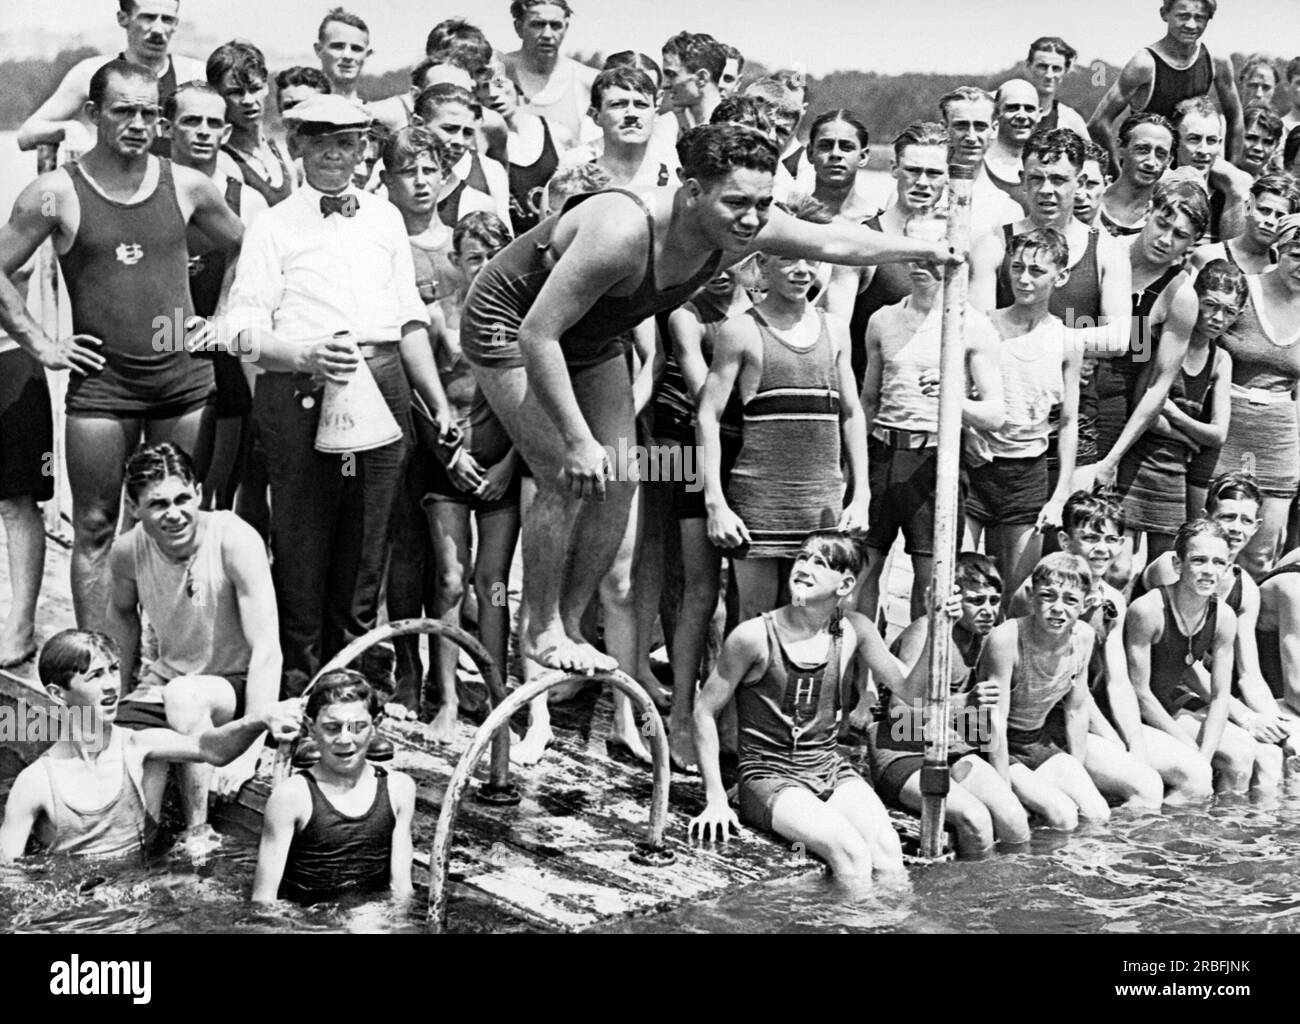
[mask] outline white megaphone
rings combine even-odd
[[[327,380],[325,388],[314,446],[318,452],[333,454],[369,451],[401,440],[402,430],[390,410],[365,360],[361,359],[356,371],[342,384]],[[340,331],[334,335],[335,340],[349,338],[350,332]]]

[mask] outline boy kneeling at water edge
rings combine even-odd
[[[22,857],[34,829],[49,853],[101,858],[136,856],[146,850],[161,808],[168,762],[231,764],[267,730],[275,741],[290,739],[298,732],[302,701],[292,700],[270,705],[260,712],[192,736],[162,728],[133,731],[113,728],[122,689],[117,647],[111,638],[101,633],[70,629],[56,634],[44,645],[38,665],[39,676],[53,700],[80,714],[71,717],[71,731],[17,777],[9,796],[0,830],[0,861]]]
[[[336,670],[320,678],[308,698],[306,711],[311,737],[320,749],[321,760],[308,771],[300,772],[276,788],[266,806],[252,898],[255,902],[270,903],[281,897],[308,904],[339,898],[346,893],[390,891],[397,900],[411,896],[412,822],[415,800],[415,781],[406,774],[371,766],[365,757],[374,737],[379,698],[361,674],[350,670]]]
[[[839,603],[852,592],[865,563],[861,549],[848,535],[833,529],[810,533],[797,554],[788,580],[792,603],[743,622],[728,636],[715,668],[695,701],[694,734],[707,802],[704,812],[690,822],[688,834],[725,840],[740,822],[728,803],[720,769],[716,716],[735,695],[739,724],[739,813],[746,823],[773,831],[825,861],[838,878],[870,878],[872,870],[902,871],[901,845],[883,805],[872,789],[837,751],[838,722],[851,706],[842,680],[853,656],[860,653],[879,684],[898,690],[903,684],[902,672],[870,621],[855,612],[840,618]]]

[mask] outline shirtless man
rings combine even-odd
[[[728,48],[707,34],[682,32],[668,39],[662,49],[664,85],[670,107],[677,117],[682,130],[709,122],[713,111],[722,100],[720,81],[728,59]]]
[[[1243,207],[1251,187],[1253,177],[1224,159],[1224,120],[1206,97],[1184,100],[1175,110],[1173,123],[1177,131],[1176,161],[1177,169],[1166,173],[1166,179],[1181,176],[1200,181],[1211,201],[1211,220],[1203,240],[1210,244],[1239,236],[1243,226]]]
[[[534,113],[562,126],[575,138],[581,138],[585,111],[588,107],[591,86],[596,74],[595,70],[561,54],[560,50],[568,31],[572,10],[567,0],[511,0],[510,11],[515,30],[521,41],[520,49],[503,55],[503,60],[512,71],[521,89],[521,95]]]
[[[1131,58],[1098,105],[1087,125],[1092,137],[1110,151],[1115,165],[1119,165],[1119,151],[1114,138],[1114,124],[1127,110],[1132,113],[1144,112],[1171,118],[1177,104],[1186,99],[1216,92],[1227,124],[1226,149],[1230,158],[1236,158],[1242,139],[1242,107],[1237,90],[1233,66],[1230,57],[1212,57],[1201,40],[1218,6],[1217,0],[1163,0],[1160,13],[1167,26],[1166,35],[1154,44],[1139,51]]]
[[[46,642],[37,669],[42,683],[67,717],[68,733],[17,777],[7,799],[0,831],[0,863],[23,858],[33,831],[49,853],[95,858],[137,857],[148,851],[151,829],[159,818],[169,762],[229,765],[267,730],[277,742],[292,739],[299,731],[303,702],[295,700],[270,705],[259,712],[189,736],[161,727],[135,732],[114,728],[121,691],[117,651],[111,638],[101,633],[65,629]]]
[[[1149,212],[1155,189],[1172,163],[1178,144],[1178,132],[1167,118],[1153,114],[1131,114],[1120,127],[1118,137],[1119,175],[1105,191],[1100,201],[1099,220],[1110,234],[1116,236],[1136,235],[1142,230]]]
[[[26,262],[47,237],[53,239],[71,296],[73,331],[100,339],[107,364],[99,374],[71,380],[67,397],[67,466],[73,501],[72,597],[79,625],[99,625],[106,605],[106,562],[118,519],[123,464],[143,433],[152,442],[169,440],[194,451],[213,389],[211,364],[188,355],[177,336],[192,328],[186,233],[189,223],[198,226],[216,247],[237,251],[244,229],[208,176],[149,155],[159,115],[158,81],[148,69],[123,61],[111,61],[92,76],[86,113],[99,130],[95,146],[78,162],[39,176],[19,196],[8,224],[0,228],[0,269],[9,274]]]
[[[117,57],[148,68],[158,80],[160,97],[173,92],[179,83],[204,78],[203,62],[192,58],[169,54],[170,41],[179,23],[179,0],[119,0],[118,23],[126,32],[126,47]],[[18,131],[18,147],[26,152],[42,144],[64,144],[72,154],[85,152],[93,146],[95,127],[86,110],[91,78],[106,61],[105,55],[82,60],[68,72],[54,93],[24,123]],[[168,155],[156,138],[154,152],[158,155]]]
[[[330,10],[320,24],[314,48],[323,72],[330,83],[331,91],[355,104],[365,105],[357,92],[357,83],[366,61],[372,54],[368,25],[359,17],[338,6]]]
[[[1022,156],[1025,144],[1036,129],[1040,115],[1037,93],[1033,85],[1022,79],[1014,79],[1002,84],[995,97],[996,123],[996,134],[984,157],[983,169],[989,181],[1023,208],[1027,208],[1023,186],[1023,165]]]
[[[631,383],[625,365],[623,335],[651,314],[677,306],[721,270],[757,252],[857,264],[914,258],[961,259],[946,245],[891,238],[852,224],[809,225],[769,208],[777,152],[772,142],[738,125],[711,125],[693,129],[681,142],[683,186],[636,196],[608,193],[586,198],[537,228],[549,232],[549,246],[535,233],[505,249],[480,275],[468,297],[462,325],[462,346],[485,396],[534,472],[539,494],[524,525],[525,600],[530,622],[521,643],[524,654],[547,666],[578,672],[613,669],[613,659],[596,651],[581,636],[581,616],[619,547],[634,489],[609,463],[607,453],[633,436]]]
[[[1086,141],[1088,137],[1086,122],[1078,112],[1056,98],[1061,82],[1070,71],[1077,57],[1077,51],[1060,37],[1044,36],[1030,44],[1026,65],[1030,79],[1038,92],[1040,113],[1039,128],[1066,128],[1076,132]]]
[[[1023,207],[1003,192],[990,178],[985,158],[998,125],[995,98],[984,90],[970,86],[962,86],[942,97],[939,102],[940,114],[949,135],[949,155],[953,161],[977,168],[971,194],[971,238],[978,238],[997,227],[1020,220],[1024,215]]]

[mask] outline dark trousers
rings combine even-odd
[[[391,411],[404,431],[403,440],[372,451],[341,455],[320,453],[313,448],[320,412],[320,393],[310,409],[303,407],[302,396],[314,390],[309,376],[271,372],[258,380],[253,409],[266,455],[271,494],[271,542],[284,671],[285,694],[299,694],[321,665],[349,642],[376,626],[378,597],[387,557],[391,516],[411,438],[410,390],[397,345],[366,360]]]

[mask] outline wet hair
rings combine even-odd
[[[595,163],[583,163],[562,167],[555,172],[547,183],[547,201],[549,209],[553,211],[559,210],[570,198],[576,195],[598,192],[608,188],[612,181],[610,174],[602,167]]]
[[[981,553],[965,550],[957,555],[954,573],[954,583],[961,589],[989,588],[1001,595],[1004,585],[1003,579],[993,559]]]
[[[607,71],[617,68],[624,67],[634,68],[642,71],[649,75],[655,83],[656,92],[662,85],[662,70],[658,62],[646,54],[632,50],[623,50],[609,56],[605,59],[602,70]]]
[[[1218,538],[1230,547],[1230,543],[1223,528],[1217,523],[1207,518],[1197,518],[1184,523],[1179,529],[1175,538],[1173,551],[1180,560],[1186,559],[1191,542],[1198,537],[1207,536]]]
[[[1217,12],[1218,0],[1197,0],[1204,5],[1207,11],[1207,20],[1213,19]],[[1178,0],[1162,0],[1160,11],[1162,18],[1167,15],[1177,1]]]
[[[1078,52],[1061,38],[1056,36],[1043,36],[1031,42],[1025,64],[1032,64],[1034,54],[1038,52],[1048,52],[1057,54],[1064,57],[1067,71],[1071,68],[1077,58]]]
[[[508,245],[512,239],[509,227],[495,214],[485,211],[474,211],[462,217],[457,223],[453,231],[453,250],[459,254],[466,239],[478,240],[493,256]]]
[[[205,95],[209,95],[222,102],[224,118],[224,99],[218,90],[206,82],[196,80],[179,84],[177,88],[163,99],[162,110],[162,116],[168,120],[174,120],[179,106],[179,97],[185,92],[195,92]]]
[[[721,181],[733,170],[739,168],[775,174],[779,155],[776,145],[768,136],[749,128],[733,124],[709,124],[692,128],[683,133],[677,142],[677,151],[684,179],[693,178],[705,183]]]
[[[280,71],[275,76],[275,83],[278,92],[282,92],[286,89],[293,87],[302,86],[312,88],[323,94],[328,94],[332,93],[332,87],[328,79],[319,68],[301,65],[297,65]]]
[[[834,222],[834,215],[826,205],[811,196],[797,194],[784,201],[773,203],[776,207],[798,220],[814,224],[825,225]]]
[[[471,42],[484,44],[490,50],[491,46],[482,30],[465,19],[453,17],[440,22],[431,29],[426,39],[425,51],[427,56],[431,56],[457,42]]]
[[[331,8],[321,22],[318,29],[318,41],[323,40],[326,27],[331,23],[341,23],[359,30],[369,36],[369,29],[365,21],[357,15],[346,10],[342,6]]]
[[[1262,53],[1255,53],[1245,59],[1238,74],[1237,81],[1242,84],[1252,73],[1260,68],[1267,68],[1272,74],[1275,85],[1280,84],[1278,69],[1272,58]]]
[[[1062,523],[1065,532],[1072,533],[1084,527],[1101,528],[1108,523],[1114,525],[1120,532],[1124,531],[1126,524],[1121,504],[1111,498],[1081,490],[1071,495],[1063,508]]]
[[[88,100],[98,108],[102,107],[107,93],[110,77],[116,76],[125,80],[158,87],[158,80],[149,69],[135,63],[121,59],[115,59],[105,63],[92,75],[88,89]]]
[[[198,479],[192,458],[183,448],[171,442],[164,442],[159,444],[139,446],[126,462],[124,472],[124,484],[128,497],[136,503],[146,489],[170,477],[175,477],[192,486],[197,485]]]
[[[380,155],[385,171],[392,173],[410,164],[420,155],[429,154],[440,171],[445,172],[450,168],[451,160],[445,143],[434,133],[423,127],[409,126],[392,134],[384,140]]]
[[[433,118],[434,112],[445,106],[457,104],[467,107],[477,118],[481,116],[481,105],[476,101],[468,90],[453,83],[438,83],[422,90],[414,100],[414,112],[427,122]]]
[[[865,151],[869,145],[869,132],[866,126],[853,111],[842,108],[838,108],[824,112],[814,119],[810,127],[808,143],[809,147],[814,144],[820,130],[827,125],[834,123],[844,123],[853,128],[861,148]]]
[[[811,532],[804,538],[801,547],[813,549],[823,557],[832,570],[859,576],[864,568],[866,560],[863,548],[852,536],[843,531],[835,529],[824,529]]]
[[[563,10],[566,18],[572,17],[573,12],[567,0],[512,0],[510,7],[510,15],[513,20],[518,21],[524,18],[528,10],[536,6],[547,5],[558,6]]]
[[[946,128],[938,122],[912,122],[892,142],[895,159],[901,161],[904,150],[911,146],[933,146],[946,148],[950,140]]]
[[[1205,189],[1198,181],[1190,181],[1186,179],[1174,179],[1163,184],[1156,190],[1152,203],[1152,212],[1163,210],[1187,216],[1191,222],[1197,238],[1203,235],[1209,225],[1211,215],[1209,199]]]
[[[1258,507],[1263,505],[1263,495],[1253,475],[1243,472],[1233,472],[1219,476],[1212,481],[1207,491],[1206,500],[1206,511],[1212,511],[1224,500],[1253,501]]]
[[[1300,154],[1300,126],[1296,126],[1289,131],[1283,149],[1283,167],[1289,169]]]
[[[1088,162],[1097,162],[1102,171],[1103,176],[1109,180],[1108,168],[1110,157],[1109,152],[1103,147],[1093,142],[1089,141],[1084,143],[1084,165]]]
[[[969,85],[958,87],[941,97],[937,104],[943,122],[947,124],[949,107],[956,102],[988,102],[996,112],[997,105],[994,96],[984,89]]]
[[[1282,172],[1276,172],[1263,175],[1254,182],[1251,188],[1251,195],[1257,198],[1265,194],[1271,193],[1277,195],[1289,204],[1292,214],[1300,209],[1300,185],[1292,174]]]
[[[1069,264],[1069,253],[1067,241],[1061,231],[1048,227],[1040,227],[1017,236],[1011,241],[1009,255],[1012,260],[1019,256],[1043,254],[1059,269],[1066,269]]]
[[[727,47],[707,33],[692,33],[683,31],[670,38],[663,46],[663,54],[675,55],[686,72],[692,75],[700,70],[705,70],[715,85],[719,82],[728,58]]]
[[[1026,142],[1022,154],[1022,161],[1026,163],[1031,156],[1037,157],[1040,162],[1046,163],[1065,157],[1076,171],[1082,170],[1085,157],[1085,144],[1083,139],[1071,129],[1058,128],[1054,129],[1039,128],[1034,131]]]
[[[1040,587],[1053,584],[1069,587],[1078,590],[1086,596],[1093,590],[1093,574],[1087,561],[1080,557],[1066,552],[1056,552],[1041,559],[1035,567],[1031,575],[1031,587],[1036,590]]]
[[[246,89],[252,89],[257,82],[265,84],[269,78],[265,57],[260,49],[247,40],[236,39],[221,45],[208,56],[205,70],[207,81],[213,88],[220,89],[223,79],[228,75],[233,75],[235,84]]]
[[[722,101],[710,115],[710,124],[729,124],[740,125],[754,129],[771,138],[775,137],[775,127],[772,120],[770,106],[764,101],[755,97],[734,95]]]
[[[745,87],[744,92],[745,96],[763,100],[777,113],[801,116],[803,112],[803,105],[796,97],[793,91],[777,76],[771,75],[756,80]]]
[[[1239,308],[1244,304],[1248,292],[1245,274],[1236,266],[1226,259],[1216,259],[1206,264],[1196,277],[1194,287],[1199,297],[1210,291],[1219,291],[1233,294],[1236,303]]]
[[[1123,121],[1119,129],[1117,137],[1117,144],[1120,149],[1127,147],[1134,132],[1143,125],[1152,125],[1165,129],[1171,136],[1171,150],[1176,153],[1180,140],[1180,133],[1177,127],[1166,118],[1158,114],[1146,112],[1132,114]]]
[[[377,717],[382,709],[379,696],[369,681],[359,672],[349,669],[338,669],[322,675],[315,683],[307,700],[305,713],[308,720],[315,721],[324,709],[334,704],[362,703],[373,717]]]
[[[66,687],[73,677],[87,671],[94,656],[98,653],[111,663],[119,658],[119,650],[116,640],[102,632],[77,629],[66,629],[49,638],[42,648],[37,666],[38,677],[43,685]]]
[[[605,93],[611,89],[621,89],[637,92],[647,96],[653,103],[658,89],[648,74],[644,71],[634,67],[625,65],[606,69],[596,75],[590,90],[591,107],[598,110],[601,106]]]
[[[1178,103],[1173,110],[1171,122],[1180,129],[1187,117],[1194,115],[1217,119],[1222,125],[1223,117],[1219,110],[1204,96],[1199,96],[1186,99]]]
[[[1274,146],[1282,138],[1284,127],[1281,118],[1271,106],[1263,103],[1252,103],[1243,111],[1243,123],[1246,130],[1255,127],[1267,133],[1273,140]]]

